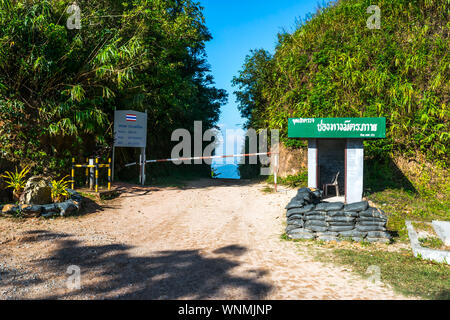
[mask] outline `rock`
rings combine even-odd
[[[337,202],[329,203],[323,202],[316,205],[316,210],[319,211],[336,211],[341,210],[344,206],[345,205],[341,202]]]
[[[40,205],[30,205],[26,204],[20,206],[20,209],[25,216],[30,217],[36,217],[40,216],[43,210],[42,206]]]
[[[17,205],[11,204],[6,204],[8,205],[4,205],[2,209],[2,214],[14,214],[18,212],[19,211],[19,207]]]
[[[367,201],[360,201],[362,202],[358,202],[350,204],[344,206],[344,211],[363,211],[368,209],[369,205]]]
[[[57,204],[49,204],[45,205],[42,205],[42,211],[43,214],[54,213],[58,213],[59,211],[59,210],[56,205]]]
[[[58,209],[60,210],[60,214],[61,216],[65,216],[77,212],[78,210],[77,206],[73,203],[69,201],[64,202],[55,204]]]
[[[367,233],[367,237],[370,238],[383,238],[390,239],[391,237],[391,236],[388,232],[380,231],[371,231]]]
[[[348,226],[330,226],[329,229],[331,231],[340,232],[353,230],[354,228],[353,224]]]
[[[52,203],[51,192],[51,186],[50,188],[51,179],[41,176],[32,176],[27,182],[23,192],[19,200],[20,204],[32,204],[39,205]]]

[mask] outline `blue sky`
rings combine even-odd
[[[206,49],[209,63],[216,83],[216,87],[224,89],[229,93],[228,104],[222,107],[219,124],[224,135],[224,140],[229,142],[226,148],[226,153],[239,152],[241,147],[240,143],[231,145],[233,140],[242,141],[243,131],[225,136],[226,129],[240,129],[245,121],[240,116],[234,94],[235,89],[231,84],[233,77],[237,75],[251,49],[265,49],[273,53],[277,39],[277,34],[283,30],[294,31],[296,19],[303,18],[309,13],[314,12],[318,5],[319,1],[271,0],[200,0],[207,26],[214,39],[206,44]],[[222,154],[220,149],[217,154]]]

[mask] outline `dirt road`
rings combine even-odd
[[[59,299],[103,299],[107,298],[138,299],[388,299],[404,298],[383,285],[374,285],[343,267],[331,266],[317,262],[297,244],[281,240],[285,219],[284,207],[297,190],[289,190],[275,194],[262,193],[263,185],[242,181],[230,182],[206,179],[190,183],[184,188],[130,188],[118,198],[84,216],[49,220],[35,219],[19,222],[13,219],[0,219],[0,299],[42,298]],[[72,265],[80,268],[81,289],[67,288],[67,283],[77,285],[66,269]]]

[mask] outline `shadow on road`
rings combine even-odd
[[[245,276],[232,275],[231,271],[240,264],[232,258],[243,254],[248,250],[244,247],[235,245],[219,248],[214,252],[217,256],[207,257],[198,250],[162,251],[154,252],[149,256],[131,256],[128,251],[133,247],[122,244],[92,245],[86,245],[75,239],[69,234],[49,232],[44,230],[29,231],[27,236],[23,238],[24,242],[52,241],[57,243],[57,248],[48,257],[30,262],[46,268],[45,279],[35,280],[39,282],[52,281],[52,274],[59,277],[71,265],[78,265],[81,270],[81,289],[72,291],[68,290],[62,294],[50,294],[44,298],[49,299],[54,299],[90,296],[97,298],[140,299],[178,299],[186,297],[197,299],[205,299],[217,297],[224,297],[224,292],[237,289],[245,291],[245,297],[251,299],[262,299],[270,292],[271,286],[257,279],[267,272],[263,270],[248,270]]]

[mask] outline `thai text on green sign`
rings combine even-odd
[[[373,138],[385,138],[386,134],[386,119],[384,118],[290,118],[288,124],[288,137],[291,138]]]

